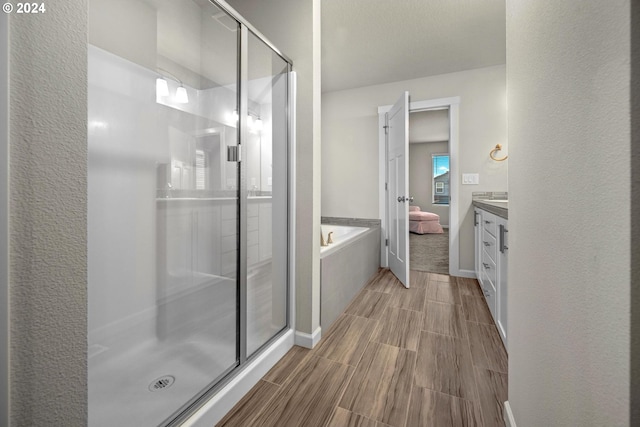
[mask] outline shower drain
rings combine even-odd
[[[175,377],[171,375],[165,375],[153,381],[148,387],[149,391],[154,392],[166,389],[173,385],[175,381]]]

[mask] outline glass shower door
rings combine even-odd
[[[239,167],[227,157],[238,146],[238,22],[208,1],[91,0],[90,6],[88,171],[89,341],[89,426],[154,426],[164,424],[239,364],[239,282],[238,272],[239,234]]]
[[[247,184],[246,200],[247,206],[247,355],[250,356],[287,325],[287,225],[288,221],[287,206],[287,130],[288,64],[268,46],[252,33],[247,32],[248,53],[247,112],[246,160],[242,164]]]

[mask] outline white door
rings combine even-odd
[[[388,189],[387,193],[388,221],[388,229],[389,265],[392,272],[402,283],[405,287],[409,288],[409,250],[408,217],[410,197],[408,195],[408,173],[409,93],[405,92],[386,115],[387,135],[387,153]]]

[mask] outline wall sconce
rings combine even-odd
[[[165,78],[161,76],[156,79],[156,92],[158,96],[164,97],[169,95],[169,91],[168,84]]]
[[[177,88],[176,92],[175,101],[178,103],[187,103],[189,102],[187,93],[186,89],[182,84],[181,86]]]
[[[247,117],[247,125],[248,129],[252,132],[260,132],[263,128],[263,123],[259,115],[253,112],[249,111]],[[233,118],[237,124],[239,117],[238,110],[234,109],[232,113],[227,113],[227,120]]]
[[[181,80],[171,73],[161,68],[157,68],[157,72],[161,75],[156,79],[156,90],[157,96],[164,97],[169,96],[169,90],[168,83],[163,74],[166,74],[179,83],[179,87],[177,88],[175,98],[174,97],[175,102],[183,104],[189,102],[187,92]]]

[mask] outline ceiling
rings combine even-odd
[[[502,64],[506,62],[506,34],[505,0],[322,0],[322,92],[334,91],[398,81]]]

